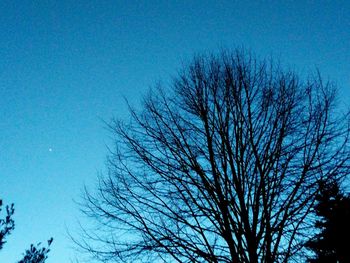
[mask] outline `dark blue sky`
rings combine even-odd
[[[7,203],[14,202],[16,209],[16,228],[0,255],[0,262],[14,262],[32,242],[46,241],[51,235],[55,238],[48,263],[64,263],[73,257],[74,252],[69,249],[71,245],[65,233],[65,226],[74,230],[79,214],[77,205],[71,199],[78,199],[84,184],[93,185],[98,173],[104,170],[106,146],[111,143],[110,136],[101,120],[108,120],[112,117],[127,118],[124,96],[135,105],[147,89],[159,80],[174,75],[184,61],[188,61],[195,52],[216,51],[222,47],[231,48],[243,45],[261,56],[273,56],[304,74],[318,67],[324,76],[333,80],[338,84],[343,104],[348,105],[350,78],[350,2],[346,1],[143,1],[63,1],[0,1],[0,197]]]

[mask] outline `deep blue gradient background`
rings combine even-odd
[[[0,5],[0,197],[7,203],[15,202],[16,211],[16,228],[0,254],[0,262],[9,263],[19,259],[22,252],[33,242],[45,241],[53,235],[54,241],[48,263],[65,263],[74,258],[75,252],[68,247],[72,246],[65,232],[65,227],[74,231],[79,214],[78,207],[72,200],[78,199],[84,184],[93,185],[99,172],[103,172],[107,145],[111,144],[110,136],[101,119],[108,120],[113,117],[127,118],[127,109],[123,96],[136,105],[148,88],[161,79],[166,80],[196,53],[243,46],[256,52],[259,57],[271,56],[281,60],[283,65],[291,66],[304,75],[318,67],[322,74],[339,85],[342,106],[348,106],[350,79],[350,1],[232,1],[90,1],[86,0],[64,1],[6,1],[2,0]]]

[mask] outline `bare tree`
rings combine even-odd
[[[130,109],[132,120],[128,123],[113,121],[112,128],[116,136],[116,149],[112,151],[108,162],[109,174],[100,179],[98,191],[94,193],[87,191],[84,212],[95,220],[96,227],[95,231],[85,229],[80,245],[102,261],[144,262],[290,262],[303,252],[303,244],[310,232],[310,215],[315,199],[319,180],[339,180],[349,172],[348,124],[346,115],[340,115],[336,106],[336,93],[332,84],[323,82],[319,75],[303,80],[292,71],[284,70],[271,61],[261,61],[241,50],[233,52],[224,52],[217,56],[204,56],[195,58],[191,64],[183,69],[167,88],[156,86],[145,99],[142,112]]]

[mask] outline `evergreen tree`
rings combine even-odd
[[[15,226],[14,221],[12,217],[14,213],[14,206],[12,203],[10,206],[6,206],[6,215],[4,219],[1,219],[0,217],[0,251],[3,247],[4,243],[6,243],[5,238],[13,231]],[[1,198],[0,201],[0,212],[1,214],[3,204]]]
[[[18,262],[19,263],[44,263],[47,258],[47,255],[50,250],[49,248],[53,240],[52,237],[49,241],[48,239],[48,247],[43,247],[39,248],[40,246],[40,242],[37,246],[37,247],[32,244],[31,244],[30,248],[26,250],[25,254],[23,259]]]
[[[317,202],[315,206],[315,213],[319,219],[316,221],[315,226],[319,231],[319,233],[309,240],[306,245],[315,255],[309,258],[307,262],[314,263],[346,263],[350,262],[350,244],[349,240],[350,232],[350,196],[343,193],[340,189],[339,184],[335,182],[329,183],[321,182],[319,194],[317,196]]]
[[[36,246],[31,244],[30,248],[25,251],[23,259],[17,263],[44,263],[47,258],[48,253],[50,250],[49,248],[53,240],[52,238],[48,240],[48,247],[40,247],[40,243]],[[9,205],[11,206],[6,206],[6,214],[4,218],[0,218],[0,251],[6,242],[5,240],[10,233],[14,230],[15,226],[13,217],[14,213],[14,204]],[[2,200],[0,198],[0,212],[1,214],[3,204]]]

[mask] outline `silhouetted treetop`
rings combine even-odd
[[[339,187],[339,183],[335,182],[329,182],[321,181],[319,193],[317,195],[316,199],[315,212],[318,218],[314,226],[319,230],[318,234],[307,242],[306,245],[309,249],[315,253],[315,256],[308,259],[308,262],[313,263],[345,263],[350,262],[350,244],[349,240],[350,234],[350,197],[342,192]]]
[[[0,218],[0,250],[2,249],[5,242],[5,238],[13,231],[15,226],[13,218],[14,210],[14,206],[12,203],[10,206],[6,206],[6,209],[5,207],[6,213],[5,218]],[[3,202],[0,198],[0,214],[2,211]]]
[[[96,231],[85,229],[79,245],[103,262],[149,262],[153,260],[168,262],[287,262],[300,259],[309,229],[319,181],[337,180],[349,174],[349,129],[347,116],[337,114],[335,86],[328,82],[324,82],[317,73],[305,80],[292,71],[283,69],[271,61],[259,60],[243,49],[210,56],[197,56],[167,87],[155,86],[144,99],[143,107],[140,111],[130,108],[131,121],[127,123],[115,120],[110,126],[115,136],[115,148],[108,158],[108,174],[100,178],[97,192],[86,191],[84,212],[96,222]]]
[[[54,238],[48,240],[48,247],[40,247],[40,243],[35,246],[32,243],[30,247],[25,253],[23,259],[17,263],[45,263],[46,258],[47,260],[48,253],[50,250],[49,248]],[[11,234],[15,227],[14,218],[13,220],[14,210],[14,204],[9,205],[11,206],[6,206],[6,213],[4,218],[0,218],[0,250],[3,249],[3,245],[6,243],[5,239]],[[0,198],[0,212],[1,214],[3,202]]]
[[[41,244],[40,243],[35,246],[32,243],[29,249],[27,249],[22,260],[21,260],[17,263],[44,263],[48,256],[49,251],[50,253],[50,248],[49,248],[53,240],[53,238],[52,238],[48,240],[48,246],[46,247],[40,247]]]

